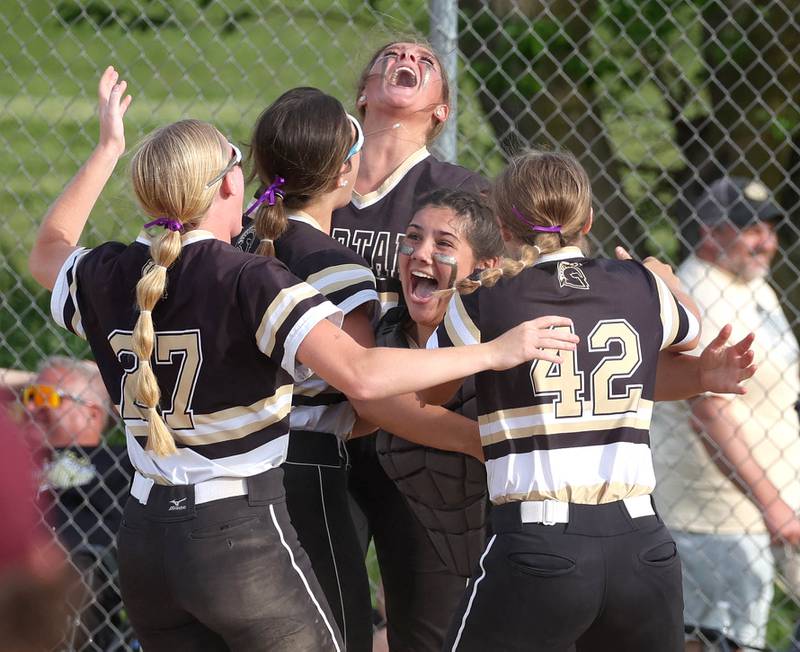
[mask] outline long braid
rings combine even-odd
[[[150,249],[152,264],[148,265],[136,286],[137,305],[140,311],[132,334],[134,351],[139,361],[139,369],[135,377],[136,387],[135,391],[137,401],[147,409],[148,429],[147,448],[161,456],[174,454],[176,449],[173,437],[157,409],[161,396],[161,392],[150,363],[155,341],[155,336],[152,318],[152,310],[163,295],[166,287],[167,268],[179,257],[182,246],[180,233],[176,231],[168,231],[152,241]]]
[[[136,301],[139,312],[132,335],[134,353],[138,359],[138,369],[134,376],[136,402],[145,407],[148,426],[147,449],[160,456],[176,453],[175,440],[158,409],[161,393],[151,362],[156,339],[152,311],[164,295],[167,283],[167,270],[178,258],[182,249],[181,233],[194,228],[207,213],[225,175],[219,175],[231,157],[231,149],[225,138],[209,124],[193,120],[185,120],[157,130],[144,140],[131,161],[131,176],[135,194],[145,213],[158,219],[148,225],[166,226],[164,233],[150,238],[150,262],[145,266],[136,286]]]
[[[467,277],[456,284],[457,291],[461,294],[470,294],[482,286],[492,287],[503,277],[513,278],[526,268],[535,264],[542,252],[541,248],[537,245],[522,245],[519,260],[506,257],[502,258],[500,266],[485,269],[480,272],[477,280]]]

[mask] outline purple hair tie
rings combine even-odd
[[[183,228],[183,224],[178,220],[164,217],[160,217],[144,225],[145,229],[157,226],[159,226],[174,232],[181,231]]]
[[[278,188],[285,183],[285,179],[280,176],[275,176],[274,180],[260,196],[247,209],[244,214],[244,218],[248,216],[257,208],[266,201],[269,206],[274,206],[277,197],[285,198],[285,193]]]
[[[553,233],[560,233],[562,229],[561,225],[548,226],[538,225],[533,223],[523,216],[523,215],[516,207],[512,205],[512,210],[515,216],[533,230],[538,232]]]

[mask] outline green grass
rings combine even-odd
[[[24,251],[30,243],[34,225],[94,145],[97,127],[94,117],[96,84],[100,69],[110,63],[118,66],[135,99],[126,120],[129,146],[157,125],[189,116],[210,121],[239,142],[247,141],[250,127],[261,110],[286,89],[299,84],[314,85],[339,96],[348,106],[361,58],[345,51],[348,44],[382,41],[381,34],[363,10],[350,17],[339,11],[316,10],[291,15],[277,3],[261,16],[242,16],[235,29],[227,30],[224,7],[216,5],[203,12],[193,3],[181,2],[178,15],[186,24],[156,31],[129,32],[115,26],[96,31],[94,25],[83,22],[65,28],[55,14],[44,9],[45,3],[34,1],[20,17],[8,20],[8,37],[0,41],[0,59],[9,70],[0,80],[0,101],[2,105],[2,145],[7,154],[0,162],[0,171],[6,181],[0,193],[4,214],[0,239],[14,242]],[[132,203],[119,199],[124,192],[122,168],[108,189],[87,234],[90,242],[113,237],[130,237],[136,229]]]
[[[40,0],[1,9],[0,62],[7,72],[0,77],[0,144],[6,156],[0,157],[0,208],[0,251],[15,292],[6,292],[0,311],[0,366],[32,366],[47,352],[83,349],[68,335],[55,334],[46,316],[47,296],[32,283],[25,264],[38,224],[48,207],[89,154],[97,141],[96,86],[100,71],[108,64],[115,65],[129,84],[134,100],[125,119],[129,152],[143,135],[166,122],[189,117],[210,121],[236,142],[244,144],[260,111],[284,91],[298,85],[315,85],[351,106],[357,76],[372,50],[398,33],[424,33],[427,29],[426,3],[420,0],[402,3],[401,10],[388,2],[334,2],[314,0],[295,10],[282,3],[265,3],[257,14],[249,3],[198,0],[172,3],[173,14],[165,14],[164,4],[148,0],[138,3],[64,0],[57,6]],[[81,243],[89,246],[111,239],[132,240],[143,221],[133,201],[126,175],[127,155],[120,163],[91,216]],[[459,124],[469,136],[469,147],[464,149],[464,164],[475,167],[486,165],[495,172],[501,159],[488,156],[494,141],[473,100],[462,102]],[[33,335],[31,344],[22,347],[18,342]]]
[[[795,627],[800,620],[800,606],[782,590],[782,586],[776,585],[775,592],[773,599],[767,631],[767,643],[769,648],[780,651],[788,647]]]
[[[55,2],[11,0],[0,11],[0,62],[5,73],[0,76],[0,176],[0,360],[0,365],[33,369],[47,353],[66,352],[85,357],[89,350],[76,338],[58,330],[48,317],[49,295],[33,284],[24,264],[41,216],[93,148],[96,139],[95,98],[97,75],[107,64],[115,64],[129,82],[134,101],[126,119],[129,148],[154,127],[187,116],[211,121],[237,142],[244,143],[259,112],[282,92],[296,85],[313,85],[333,94],[350,107],[356,77],[371,50],[397,32],[427,32],[426,1],[415,0],[398,3],[386,0],[336,2],[321,0],[306,1],[298,11],[290,3],[188,2],[161,3],[149,0],[115,2],[63,0],[60,16]],[[130,240],[143,222],[133,202],[125,176],[126,158],[108,185],[91,218],[82,243],[90,245],[109,239]],[[494,136],[477,108],[475,82],[464,74],[459,119],[465,166],[496,173],[503,161],[493,150]],[[769,645],[783,647],[800,610],[778,591],[769,628]],[[88,16],[108,15],[113,25],[98,30],[91,21],[65,22],[76,9]],[[664,168],[675,165],[674,153],[666,146],[656,152]],[[637,123],[647,137],[654,127],[646,109]],[[635,139],[625,158],[633,164],[651,152],[635,150]],[[666,246],[672,234],[668,223],[663,232],[656,229],[652,237]],[[372,583],[379,581],[374,551],[368,559]],[[611,125],[611,135],[624,142],[627,132]],[[142,29],[142,11],[158,29]]]
[[[313,1],[296,10],[283,3],[261,3],[257,14],[252,4],[198,0],[163,4],[149,0],[108,3],[100,0],[55,2],[14,0],[0,9],[0,60],[5,72],[0,78],[0,145],[5,155],[0,158],[0,209],[0,247],[3,296],[0,311],[0,366],[34,366],[44,354],[67,349],[86,352],[71,336],[57,332],[47,317],[47,296],[32,283],[24,264],[38,225],[47,208],[90,153],[97,138],[96,85],[100,71],[110,63],[119,68],[135,99],[125,120],[129,152],[143,135],[160,125],[189,116],[210,121],[237,142],[244,143],[259,112],[285,90],[298,85],[316,85],[351,106],[355,81],[366,56],[394,31],[426,30],[427,19],[423,0],[404,3],[404,10],[387,16],[381,3]],[[91,216],[81,244],[92,245],[109,239],[130,240],[143,222],[133,201],[126,177],[127,157],[122,160]],[[108,25],[98,29],[96,21],[108,20]]]

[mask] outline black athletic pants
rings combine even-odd
[[[600,506],[570,505],[569,524],[521,524],[518,501],[492,507],[491,518],[495,535],[491,537],[449,630],[444,651],[483,652],[494,650],[506,652],[564,652],[575,649],[579,652],[681,652],[684,644],[682,609],[681,568],[675,545],[667,529],[656,515],[632,519],[621,501]]]
[[[152,486],[146,507],[133,497],[128,500],[118,538],[120,577],[124,604],[143,648],[149,652],[174,652],[187,650],[261,652],[310,652],[343,650],[339,633],[304,550],[300,547],[286,511],[281,469],[275,469],[248,479],[248,495],[217,500],[194,506],[194,486]],[[187,507],[176,512],[175,504]]]
[[[346,454],[334,434],[299,431],[291,431],[287,462],[282,465],[289,514],[301,545],[306,552],[344,640],[347,652],[372,652],[372,615],[368,577],[362,551],[350,511],[347,484]]]
[[[350,489],[358,507],[365,517],[362,526],[362,544],[365,549],[371,535],[374,541],[383,583],[387,616],[387,636],[391,652],[439,652],[450,622],[465,590],[466,580],[449,572],[439,556],[425,529],[409,508],[405,498],[394,483],[385,473],[377,457],[373,435],[347,442],[351,457]]]

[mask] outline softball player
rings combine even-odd
[[[694,347],[700,329],[694,305],[666,273],[670,285],[638,262],[586,258],[577,246],[592,224],[591,193],[587,174],[571,155],[531,152],[513,160],[492,188],[492,199],[509,251],[520,257],[458,284],[460,291],[474,293],[453,296],[444,320],[427,344],[429,348],[459,346],[490,339],[517,323],[555,307],[572,318],[570,329],[582,338],[578,348],[559,365],[535,361],[501,373],[481,372],[476,379],[481,440],[486,461],[493,533],[453,621],[444,650],[566,651],[574,645],[578,651],[679,651],[683,645],[680,565],[673,541],[653,507],[650,495],[655,482],[647,436],[660,350],[682,351]],[[424,394],[429,398],[449,394],[452,386]]]
[[[480,176],[462,167],[440,161],[428,151],[427,146],[442,130],[449,114],[449,83],[439,60],[432,48],[421,42],[398,41],[387,44],[376,51],[363,71],[358,83],[356,106],[365,130],[364,156],[351,201],[334,212],[332,236],[364,257],[375,273],[384,312],[398,303],[402,295],[398,275],[398,247],[402,240],[409,217],[418,209],[420,197],[439,188],[483,190],[488,186]]]
[[[255,173],[263,189],[248,211],[254,218],[239,238],[236,245],[247,251],[273,255],[340,309],[344,315],[343,330],[367,347],[374,345],[373,326],[380,312],[374,277],[365,259],[329,236],[332,209],[348,203],[358,168],[363,137],[359,121],[347,115],[339,101],[314,88],[296,88],[283,94],[261,114],[252,132],[251,147]],[[369,583],[361,547],[349,509],[344,439],[354,430],[356,415],[345,395],[315,376],[295,385],[290,418],[290,435],[287,459],[283,466],[289,513],[302,547],[307,552],[349,652],[369,652],[372,647],[372,619]]]
[[[363,70],[357,86],[356,107],[365,129],[364,154],[351,201],[333,212],[332,236],[365,258],[375,274],[383,312],[402,303],[402,291],[399,279],[399,250],[409,218],[416,210],[423,195],[440,188],[485,189],[488,185],[480,176],[464,168],[438,160],[427,148],[443,128],[449,113],[449,84],[438,57],[428,45],[418,42],[396,41],[377,49]],[[365,550],[370,536],[374,535],[378,557],[384,578],[397,577],[398,582],[387,581],[385,587],[389,636],[392,648],[402,649],[398,627],[408,632],[415,645],[423,645],[412,632],[416,630],[422,637],[437,630],[417,622],[417,615],[436,613],[422,607],[431,601],[427,593],[424,598],[405,580],[407,548],[403,556],[394,554],[397,530],[389,517],[389,505],[404,513],[409,525],[417,521],[407,510],[407,503],[378,461],[374,436],[349,441],[347,446],[351,463],[350,489],[358,506],[357,514]],[[432,414],[429,422],[418,424],[417,430],[430,432],[439,428]],[[435,552],[432,568],[445,568]],[[421,544],[429,545],[427,534],[419,530]]]
[[[76,246],[89,214],[125,147],[123,117],[131,101],[114,68],[107,68],[99,83],[100,141],[88,160],[49,210],[40,229],[29,262],[35,280],[53,292],[51,307],[55,321],[89,342],[107,388],[124,421],[129,454],[136,472],[118,541],[123,599],[143,647],[149,650],[342,650],[341,638],[285,511],[280,466],[286,455],[293,380],[304,380],[309,366],[325,380],[364,400],[412,390],[489,367],[502,368],[535,357],[558,360],[540,347],[570,349],[577,338],[542,330],[568,320],[551,318],[528,324],[491,344],[443,357],[421,352],[362,348],[333,324],[341,321],[341,312],[274,259],[243,254],[230,245],[230,238],[239,231],[244,185],[238,150],[208,124],[185,120],[157,130],[142,143],[132,160],[133,189],[155,235],[144,232],[131,245],[109,242],[89,250]]]
[[[455,450],[452,440],[443,442],[441,430],[420,430],[399,436],[381,430],[376,437],[377,456],[386,474],[395,482],[404,500],[396,499],[385,505],[387,527],[375,527],[376,548],[385,555],[380,560],[384,586],[394,600],[387,623],[393,650],[440,650],[447,628],[464,590],[463,578],[471,575],[485,546],[486,476],[483,464],[472,456],[439,450],[443,444]],[[378,327],[378,344],[405,348],[424,343],[444,316],[452,280],[466,278],[474,269],[494,266],[504,250],[500,231],[488,207],[476,196],[463,191],[440,190],[422,198],[422,205],[408,224],[398,263],[405,305],[389,310]],[[731,330],[727,327],[700,357],[661,352],[655,394],[657,400],[689,396],[711,389],[742,393],[741,381],[753,374],[751,337],[732,347],[723,347]],[[474,378],[468,378],[446,407],[477,420]],[[479,441],[476,422],[474,432],[465,436]],[[392,521],[392,536],[382,536]],[[379,492],[381,497],[392,496],[397,492]],[[469,450],[469,441],[464,441],[461,450]]]

